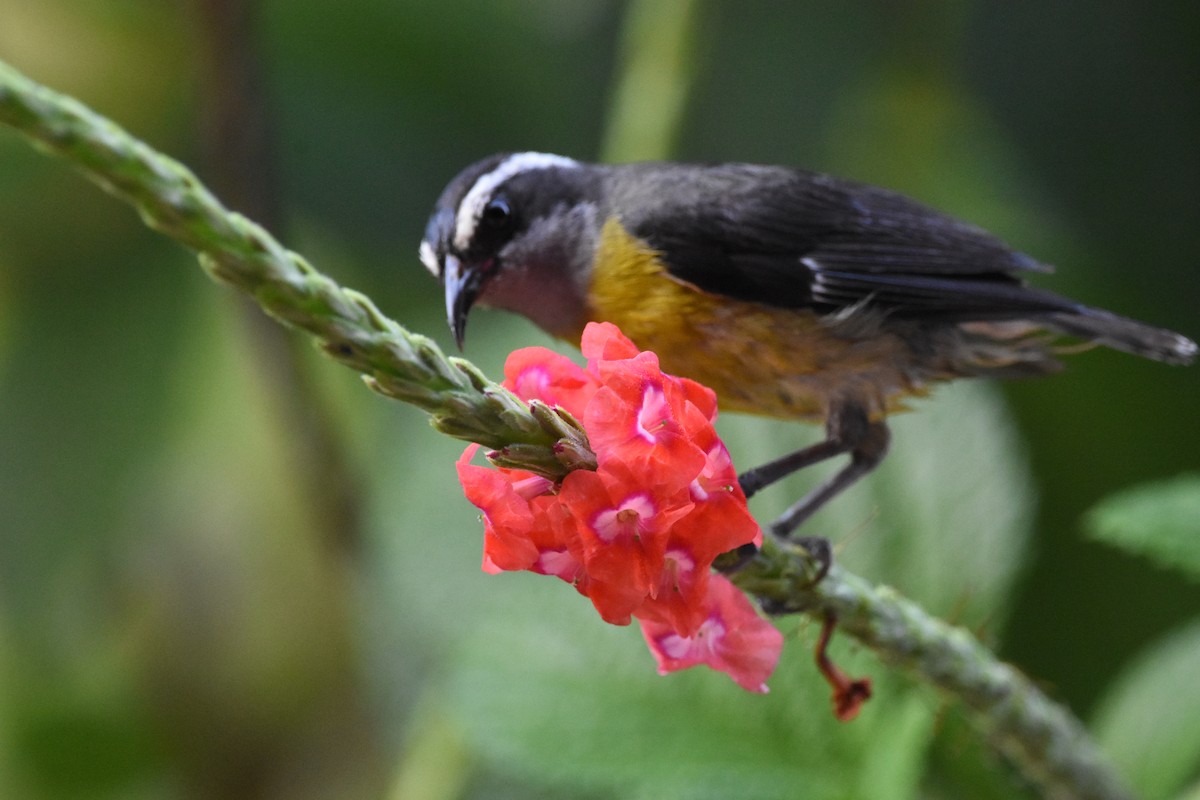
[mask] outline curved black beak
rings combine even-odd
[[[465,336],[465,330],[469,313],[482,288],[486,271],[473,264],[464,265],[456,256],[447,253],[444,258],[442,274],[448,323],[458,347],[462,349]]]

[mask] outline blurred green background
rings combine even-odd
[[[659,679],[635,631],[604,627],[567,588],[528,576],[479,573],[480,524],[458,491],[451,464],[462,446],[435,434],[418,411],[385,401],[197,269],[189,253],[145,229],[133,212],[0,130],[0,797],[172,798],[735,797],[856,797],[1021,797],[1027,792],[931,691],[914,687],[844,640],[835,652],[855,670],[873,675],[880,695],[855,724],[837,725],[809,659],[815,627],[786,620],[789,650],[766,698],[744,696],[722,676],[700,671]],[[1039,285],[1198,337],[1200,326],[1200,4],[1072,1],[626,3],[579,0],[266,0],[0,0],[0,59],[89,105],[195,169],[221,196],[408,327],[448,344],[437,287],[415,259],[427,212],[446,181],[464,165],[495,150],[540,149],[584,158],[657,156],[784,163],[831,171],[902,190],[982,225],[1061,270]],[[898,423],[893,466],[813,522],[851,566],[971,628],[1087,719],[1135,656],[1200,612],[1200,586],[1085,537],[1080,515],[1115,489],[1200,468],[1200,368],[1175,369],[1108,352],[1089,352],[1053,378],[1002,387],[948,387]],[[487,311],[475,315],[466,355],[494,376],[511,348],[550,341],[525,321]],[[813,432],[732,417],[723,421],[738,463],[750,467]],[[788,499],[780,491],[754,505],[764,519]]]

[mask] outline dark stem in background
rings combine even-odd
[[[258,45],[258,0],[190,0],[190,16],[195,22],[196,61],[199,71],[200,126],[204,171],[233,208],[280,231],[284,226],[271,102],[266,91]],[[334,557],[328,566],[348,563],[360,554],[364,536],[360,483],[333,422],[335,413],[314,381],[310,345],[268,317],[252,299],[240,296],[230,298],[236,305],[238,333],[288,437],[288,475],[300,485],[296,496],[307,505],[313,531],[325,552]],[[272,743],[252,739],[247,746],[224,751],[223,766],[193,769],[190,778],[202,797],[269,798],[281,777],[296,774],[307,759],[355,766],[363,772],[358,781],[379,790],[385,770],[378,736],[355,669],[340,669],[304,710],[305,729]],[[212,741],[204,751],[222,753],[220,745]]]
[[[190,0],[198,25],[202,142],[209,181],[232,208],[276,231],[283,228],[270,101],[264,88],[263,69],[257,54],[257,2],[250,0]],[[284,428],[295,435],[288,441],[294,452],[295,473],[303,485],[301,495],[309,502],[315,527],[328,549],[343,555],[356,555],[362,544],[362,504],[360,486],[342,442],[332,424],[333,414],[323,401],[308,365],[308,345],[270,319],[249,298],[236,298],[242,328],[271,397],[272,404],[285,418]]]

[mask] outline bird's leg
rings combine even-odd
[[[827,438],[822,441],[740,475],[739,481],[747,497],[794,472],[840,454],[850,453],[850,463],[831,478],[816,488],[790,508],[769,527],[779,537],[787,537],[829,500],[875,468],[882,460],[887,451],[890,435],[885,422],[872,422],[864,409],[856,405],[846,405],[832,409],[826,424]]]
[[[831,411],[826,422],[826,439],[822,441],[740,474],[737,479],[747,499],[762,489],[799,470],[844,453],[852,452],[862,438],[862,433],[871,425],[865,413],[858,406],[840,406]],[[808,495],[769,526],[770,533],[781,539],[786,538],[800,523],[790,521],[789,517],[802,505],[812,506],[806,511],[800,507],[802,521],[836,493],[836,489],[816,497],[826,487],[822,486]],[[807,537],[796,537],[793,541],[811,554],[819,563],[818,573],[813,582],[817,583],[825,576],[832,562],[832,546],[824,537]],[[759,550],[754,544],[747,544],[738,549],[721,571],[728,575],[736,572],[750,562]]]
[[[741,473],[738,477],[740,486],[748,499],[760,490],[800,470],[846,452],[850,449],[849,445],[830,433],[827,439],[784,456],[776,460]]]
[[[841,442],[844,451],[850,453],[850,462],[837,473],[811,491],[771,524],[771,530],[776,536],[787,537],[798,528],[827,502],[877,467],[886,454],[890,439],[890,433],[884,421],[872,422],[858,408],[851,415],[839,414],[830,418],[831,439]]]

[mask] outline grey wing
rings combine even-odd
[[[669,175],[659,203],[645,205],[649,212],[633,220],[632,230],[660,252],[672,276],[701,290],[771,305],[832,311],[867,302],[898,315],[966,319],[1002,319],[1078,308],[1072,301],[1024,285],[1019,273],[1050,269],[986,232],[894,192],[814,173],[744,165],[723,165]]]

